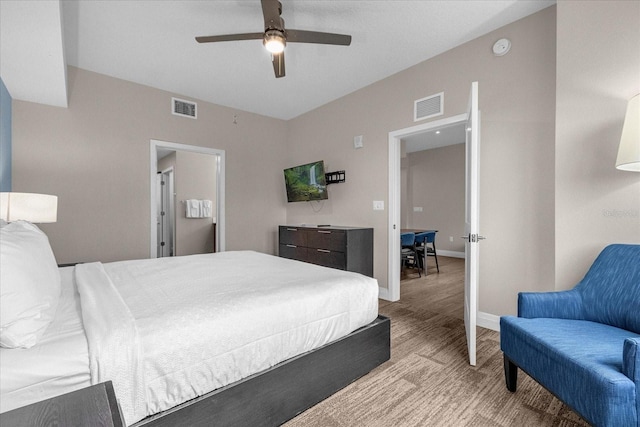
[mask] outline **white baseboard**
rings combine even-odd
[[[477,312],[477,326],[496,331],[500,332],[500,317],[489,313],[481,312]]]
[[[444,250],[437,249],[438,256],[439,255],[449,257],[460,258],[464,259],[465,257],[465,253],[463,252],[459,252]]]

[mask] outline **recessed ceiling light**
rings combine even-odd
[[[439,130],[434,133],[439,134],[441,133],[441,132]]]

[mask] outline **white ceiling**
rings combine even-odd
[[[63,107],[67,107],[66,70],[61,19],[61,8],[57,1],[34,2],[30,1],[0,1],[0,75],[12,98]]]
[[[405,149],[406,153],[410,153],[452,145],[465,143],[466,133],[466,123],[462,122],[435,127],[426,131],[403,138],[402,141],[405,145]]]
[[[286,28],[351,34],[353,39],[350,47],[289,43],[286,49],[286,77],[275,79],[270,58],[260,40],[202,44],[195,42],[195,36],[264,31],[260,0],[198,1],[117,1],[81,0],[61,2],[64,58],[69,65],[176,93],[183,96],[282,119],[290,119],[553,4],[556,0],[477,0],[457,1],[283,0],[283,16]],[[21,74],[30,80],[29,73],[20,73],[21,68],[43,68],[37,56],[32,55],[18,63],[13,60],[11,78],[5,78],[8,67],[2,66],[2,77],[13,98],[21,99],[16,90]],[[21,48],[44,55],[51,55],[51,50],[42,50],[43,37],[40,31],[21,30]],[[16,23],[15,28],[35,28],[32,14],[7,13],[2,7],[3,27],[6,18]],[[60,79],[60,70],[49,66],[50,72]],[[6,48],[3,40],[2,49],[3,63]],[[40,5],[50,2],[28,2]]]

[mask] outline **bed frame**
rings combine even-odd
[[[167,410],[139,421],[133,427],[224,426],[278,426],[318,403],[390,359],[390,319],[379,315],[376,320],[346,336],[322,347],[287,360],[271,368]]]

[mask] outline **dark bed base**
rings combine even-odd
[[[315,350],[290,359],[262,372],[197,398],[171,409],[144,419],[134,425],[135,427],[184,426],[278,426],[318,403],[390,359],[390,319],[379,315],[374,322],[357,330],[345,337]]]

